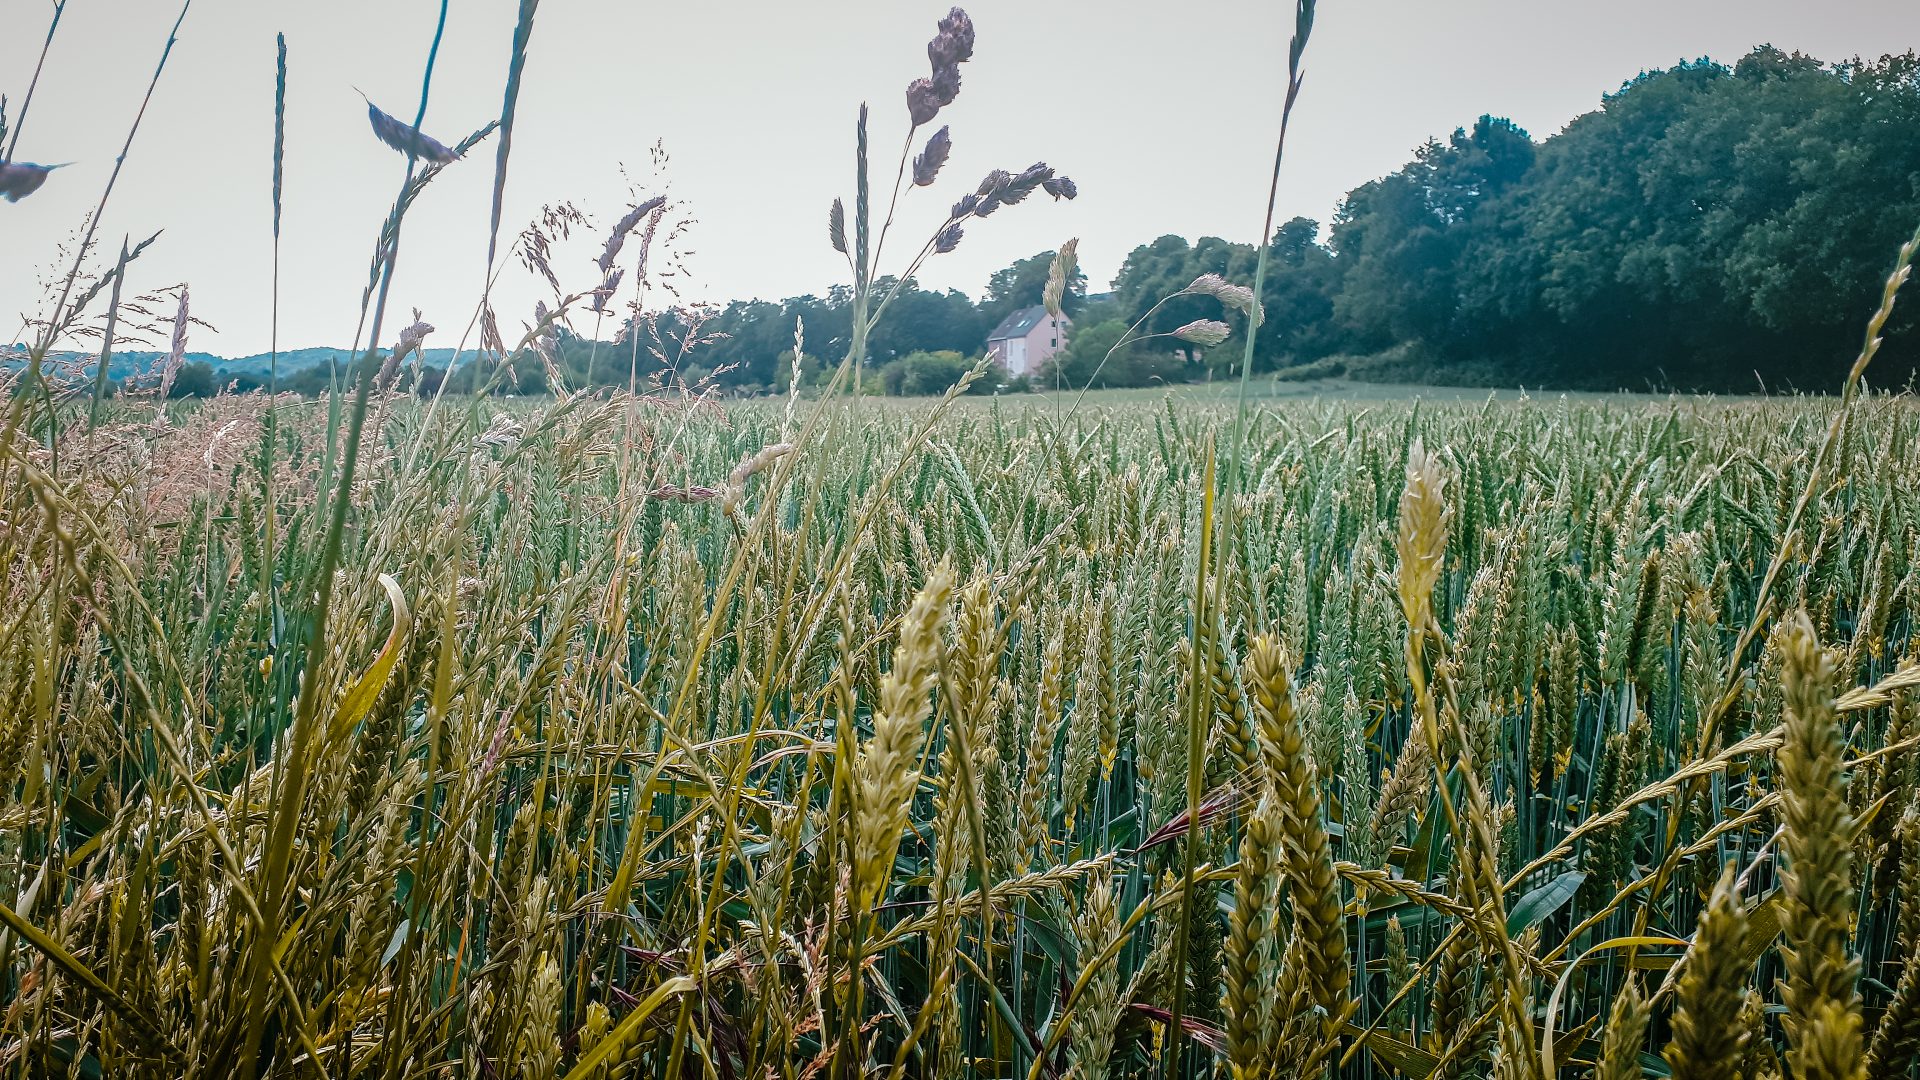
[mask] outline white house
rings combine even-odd
[[[988,351],[1010,376],[1031,375],[1064,346],[1071,320],[1064,315],[1051,317],[1043,306],[1035,305],[1011,313],[993,330],[988,339]]]

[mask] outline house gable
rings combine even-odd
[[[1008,314],[994,329],[988,339],[988,351],[1013,376],[1033,373],[1065,344],[1065,334],[1072,321],[1065,316],[1051,317],[1043,306],[1035,305]]]

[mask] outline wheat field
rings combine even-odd
[[[70,431],[5,461],[0,756],[0,1061],[9,1075],[646,1076],[1549,1076],[1904,1076],[1920,1027],[1920,981],[1904,962],[1920,929],[1920,703],[1913,698],[1920,413],[1903,397],[1792,401],[1281,403],[1249,414],[1234,487],[1215,468],[1233,411],[1195,403],[1092,400],[1076,411],[1005,399],[893,406],[580,396],[535,404],[374,402],[320,646],[302,663],[298,595],[310,590],[339,407],[252,395]]]
[[[413,125],[367,103],[373,134],[407,161],[375,245],[346,379],[315,400],[265,391],[170,404],[191,318],[186,288],[122,301],[132,244],[106,269],[97,229],[121,173],[116,164],[0,393],[0,1077],[417,1078],[1408,1080],[1883,1080],[1910,1075],[1920,1021],[1920,408],[1865,381],[1920,235],[1902,248],[1846,382],[1835,398],[1317,399],[1250,391],[1268,245],[1248,285],[1208,272],[1167,297],[1212,297],[1222,313],[1152,337],[1243,350],[1234,393],[965,397],[988,359],[935,402],[860,398],[869,335],[912,274],[1002,207],[1079,190],[1047,164],[990,172],[913,255],[880,259],[902,193],[933,186],[952,146],[947,127],[919,136],[956,95],[975,29],[956,7],[929,42],[890,196],[859,108],[851,201],[832,200],[825,233],[852,280],[847,350],[781,397],[733,402],[681,374],[642,285],[664,195],[619,215],[584,288],[561,284],[554,248],[587,218],[562,204],[501,245],[508,153],[537,0],[519,0],[501,117],[450,147],[419,130],[441,37],[436,29]],[[475,391],[416,396],[425,319],[384,337],[404,215],[434,177],[495,137],[487,277],[467,331]],[[567,391],[566,341],[600,347],[572,318],[628,341],[628,389]],[[168,360],[108,393],[119,318],[163,326],[159,298],[175,306]],[[517,343],[501,336],[491,285],[510,262],[552,284]],[[280,38],[273,115],[273,301],[277,318],[287,44]],[[1272,192],[1315,6],[1297,0]],[[0,161],[6,198],[33,196],[56,166]],[[1074,240],[1055,253],[1042,302],[1057,317],[1078,257]],[[502,397],[515,363],[540,364],[550,396]],[[639,378],[642,333],[660,368]]]

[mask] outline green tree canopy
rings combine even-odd
[[[1046,284],[1056,252],[1046,251],[1018,260],[990,276],[979,310],[985,328],[988,332],[1010,313],[1042,303]],[[1069,316],[1077,318],[1087,294],[1087,281],[1084,271],[1076,271],[1066,288],[1062,308]]]
[[[1863,315],[1876,303],[1892,252],[1920,220],[1920,61],[1913,52],[1833,64],[1763,45],[1729,66],[1704,59],[1639,73],[1556,134],[1538,141],[1510,120],[1489,114],[1418,147],[1405,165],[1348,193],[1326,233],[1310,218],[1285,220],[1272,234],[1255,349],[1256,371],[1282,370],[1334,357],[1348,373],[1420,380],[1602,389],[1753,389],[1756,384],[1831,389],[1855,354]],[[1102,301],[1089,304],[1084,274],[1072,280],[1064,302],[1077,321],[1064,350],[1034,385],[1136,385],[1221,375],[1240,361],[1248,319],[1213,296],[1183,293],[1202,274],[1253,286],[1258,248],[1218,237],[1164,235],[1130,251]],[[806,352],[817,373],[838,364],[852,339],[851,290],[840,284],[822,294],[658,312],[613,343],[560,335],[561,364],[570,385],[622,385],[667,369],[741,392],[781,390],[789,383],[795,322],[805,321]],[[991,275],[980,301],[904,282],[869,342],[869,368],[891,392],[949,383],[946,354],[977,358],[991,328],[1012,311],[1040,302],[1054,255],[1047,250],[1016,261]],[[1897,310],[1871,374],[1880,385],[1904,384],[1920,361],[1914,304]],[[1198,319],[1227,321],[1235,337],[1189,364],[1163,335]],[[544,367],[535,356],[515,357],[508,385],[524,393],[544,388]],[[317,368],[290,382],[323,387],[330,372]],[[471,364],[448,376],[455,391],[473,383]],[[1148,341],[1116,347],[1131,326]]]

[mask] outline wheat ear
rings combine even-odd
[[[1290,690],[1290,673],[1281,644],[1270,636],[1258,636],[1249,643],[1246,667],[1252,689],[1260,751],[1278,808],[1285,863],[1300,933],[1307,944],[1306,960],[1314,999],[1326,1012],[1329,1025],[1341,1014],[1351,976],[1340,888],[1333,861],[1331,844],[1321,813],[1318,774],[1308,754],[1305,733],[1294,708]]]
[[[856,768],[858,796],[854,875],[854,903],[858,910],[869,911],[891,877],[894,857],[907,822],[909,807],[920,777],[918,765],[940,653],[940,629],[945,619],[954,577],[950,564],[943,561],[914,599],[903,619],[892,670],[881,680],[879,708],[871,737],[861,747]]]
[[[1790,1071],[1800,1080],[1828,1080],[1865,1074],[1856,983],[1859,963],[1849,950],[1850,924],[1855,905],[1851,874],[1853,817],[1849,811],[1843,760],[1844,738],[1833,704],[1834,663],[1819,643],[1807,613],[1796,610],[1776,632],[1783,660],[1784,740],[1778,756],[1787,865],[1783,873],[1784,988]]]
[[[1675,1080],[1740,1080],[1739,1064],[1745,1053],[1748,1031],[1739,1023],[1747,972],[1741,953],[1748,934],[1748,921],[1735,884],[1734,866],[1730,862],[1724,870],[1698,923],[1698,930],[1684,958],[1676,994],[1677,1008],[1672,1023],[1673,1036],[1664,1053]]]
[[[1916,1052],[1920,1052],[1920,804],[1914,805],[1902,817],[1897,830],[1897,848],[1900,853],[1898,942],[1905,959],[1893,996],[1873,1034],[1867,1059],[1868,1074],[1877,1080],[1906,1076]]]
[[[1617,994],[1604,1033],[1601,1057],[1594,1070],[1594,1080],[1643,1080],[1644,1072],[1639,1060],[1640,1049],[1649,1017],[1649,1008],[1635,981],[1630,978]]]

